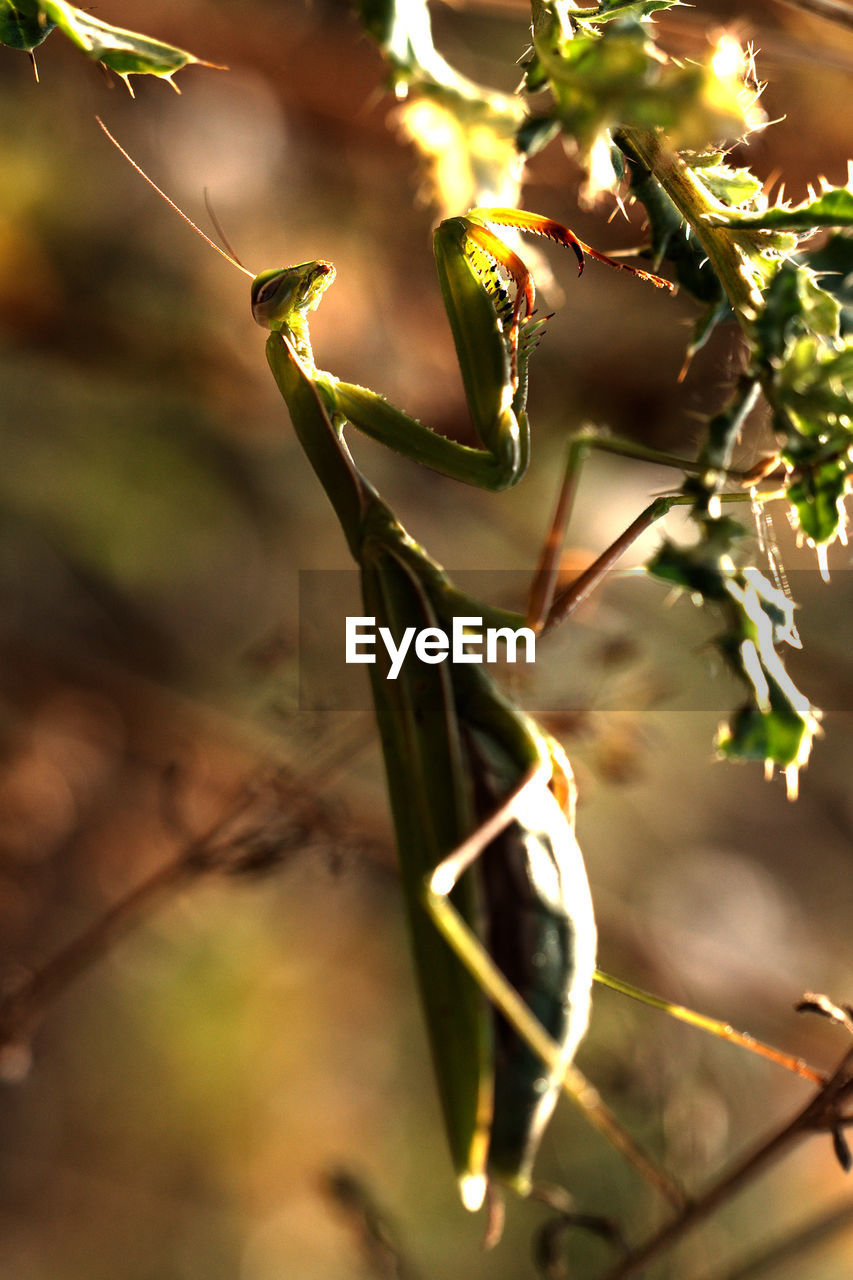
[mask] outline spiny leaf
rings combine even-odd
[[[853,346],[840,338],[840,308],[838,300],[818,285],[811,269],[788,261],[780,266],[764,294],[764,306],[752,325],[754,368],[772,412],[773,428],[780,443],[780,457],[796,473],[786,490],[798,527],[815,547],[823,549],[844,533],[846,519],[843,502],[853,471]]]
[[[835,437],[853,445],[853,346],[836,348],[810,335],[799,340],[791,350],[777,377],[776,388],[787,412],[793,415],[802,434],[825,440]]]
[[[842,457],[829,461],[805,473],[803,477],[789,486],[787,496],[795,511],[799,527],[810,542],[819,547],[831,543],[845,526],[846,518],[843,504],[853,467],[850,459],[845,453]]]
[[[726,759],[770,762],[783,769],[796,771],[806,763],[818,725],[817,714],[801,715],[784,700],[779,699],[765,711],[751,703],[744,704],[717,733],[716,749]]]
[[[793,603],[756,569],[736,569],[729,552],[743,530],[727,516],[701,521],[702,537],[694,546],[680,546],[666,541],[647,569],[655,576],[676,585],[720,610],[726,627],[715,643],[730,669],[749,688],[751,697],[718,732],[717,748],[727,758],[757,760],[786,770],[790,794],[795,792],[797,769],[806,763],[820,716],[791,680],[775,646],[793,640]]]
[[[763,306],[751,325],[750,335],[757,360],[778,367],[786,360],[795,343],[807,334],[829,343],[835,342],[839,332],[840,308],[835,298],[819,286],[810,271],[789,261],[778,266],[763,295]]]
[[[806,232],[821,228],[853,226],[853,189],[849,185],[842,187],[826,187],[820,195],[809,200],[798,206],[776,205],[759,212],[722,214],[718,210],[707,216],[716,224],[732,228],[741,228],[797,231]]]
[[[722,204],[730,207],[743,206],[757,201],[761,193],[762,185],[758,178],[746,167],[734,168],[725,162],[721,153],[708,157],[708,163],[703,163],[699,157],[692,160],[692,167],[697,170],[702,183]]]
[[[548,87],[553,95],[553,117],[558,120],[564,133],[574,140],[591,175],[592,192],[614,182],[615,175],[606,173],[606,154],[612,130],[652,130],[671,147],[705,150],[727,137],[741,137],[764,118],[756,105],[756,91],[745,84],[746,64],[732,40],[724,58],[712,50],[703,62],[680,63],[667,57],[650,39],[647,24],[628,7],[614,14],[619,20],[597,23],[597,13],[565,11],[553,0],[540,0],[534,5],[533,50],[524,62],[526,88],[532,92]]]
[[[838,302],[841,308],[839,329],[842,336],[853,332],[853,235],[840,231],[830,235],[820,247],[804,250],[797,260],[812,271],[820,286]]]
[[[0,0],[0,42],[10,48],[31,52],[43,42],[54,28],[56,24],[39,15],[37,11],[33,14],[12,3],[11,0]]]
[[[617,18],[630,17],[640,20],[651,17],[654,13],[681,5],[681,0],[602,0],[597,10],[582,16],[587,20],[593,23],[602,23]]]
[[[62,0],[18,0],[14,7],[6,0],[0,0],[0,40],[12,47],[31,49],[56,27],[88,56],[115,71],[130,88],[130,75],[149,74],[161,77],[173,84],[172,76],[188,64],[211,66],[186,51],[144,35],[109,24]]]

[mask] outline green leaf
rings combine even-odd
[[[818,285],[812,273],[789,260],[779,265],[764,293],[763,306],[750,328],[756,358],[759,362],[779,367],[788,357],[795,344],[805,335],[828,344],[838,338],[840,323],[840,308],[836,299]]]
[[[455,74],[435,49],[432,37],[430,16],[425,0],[410,0],[403,4],[396,0],[356,0],[356,13],[369,36],[377,43],[393,69],[395,84],[410,77],[418,78],[422,74],[443,80],[445,73]]]
[[[724,517],[708,523],[705,530],[706,536],[694,545],[680,545],[666,539],[646,567],[650,574],[701,599],[705,603],[721,603],[727,600],[726,577],[720,567],[720,558],[733,542],[746,534],[743,525],[729,517]]]
[[[836,348],[809,335],[799,340],[792,348],[776,379],[774,405],[783,407],[802,433],[825,441],[836,439],[847,445],[853,444],[853,347]]]
[[[834,459],[808,471],[788,488],[787,496],[795,510],[799,527],[812,544],[819,546],[832,543],[847,523],[843,504],[853,464],[845,453],[841,458]]]
[[[130,75],[147,74],[158,76],[173,83],[172,76],[188,64],[211,66],[188,52],[141,34],[109,24],[62,0],[19,0],[16,8],[4,0],[0,0],[0,39],[11,47],[32,49],[56,26],[88,56],[115,71],[130,88]]]
[[[374,41],[386,50],[395,43],[395,29],[400,21],[400,6],[393,0],[356,0],[355,9],[361,24]]]
[[[766,292],[763,309],[752,324],[756,371],[773,415],[773,427],[779,439],[781,457],[796,474],[786,489],[798,526],[808,540],[820,550],[842,534],[846,521],[843,503],[853,470],[853,345],[839,338],[841,310],[838,299],[818,285],[809,267],[786,262],[777,271]]]
[[[717,211],[708,216],[717,225],[740,228],[799,231],[806,232],[821,228],[853,226],[853,190],[849,185],[841,188],[827,187],[820,195],[798,206],[778,205],[758,212],[723,214]]]
[[[516,145],[520,153],[525,156],[534,155],[545,147],[559,131],[560,127],[559,122],[551,114],[538,116],[528,116],[523,120],[516,133]]]
[[[702,164],[694,159],[692,167],[697,168],[702,183],[721,203],[730,207],[741,206],[756,201],[760,195],[763,183],[746,167],[734,168],[724,162],[720,153],[710,157],[710,163]]]
[[[750,689],[750,698],[718,732],[717,749],[727,758],[756,760],[787,770],[789,792],[795,789],[797,769],[806,762],[820,715],[790,679],[775,645],[782,643],[797,643],[793,602],[755,568],[736,569],[729,551],[742,530],[727,516],[712,519],[705,517],[700,522],[702,536],[693,547],[665,543],[648,568],[656,576],[683,589],[721,612],[725,628],[714,643],[733,673]]]
[[[720,646],[733,669],[752,688],[753,702],[741,708],[718,735],[717,748],[727,758],[758,759],[788,771],[789,792],[795,792],[797,769],[806,763],[820,715],[793,683],[775,647],[780,640],[791,641],[793,636],[793,603],[755,569],[730,575],[727,585],[732,604],[729,629]]]
[[[569,140],[574,143],[589,174],[587,197],[616,186],[616,172],[605,159],[616,134],[652,134],[663,147],[705,152],[727,138],[744,136],[760,119],[753,92],[743,83],[744,62],[721,72],[724,61],[712,52],[702,61],[678,62],[666,56],[653,41],[646,20],[648,5],[623,5],[605,16],[615,20],[604,21],[600,12],[572,9],[553,0],[535,0],[532,52],[525,61],[525,87],[531,92],[549,88],[553,97],[552,114]]]
[[[817,713],[811,710],[802,715],[785,699],[772,693],[770,709],[763,710],[752,703],[744,704],[718,732],[716,747],[722,757],[734,760],[751,760],[773,764],[796,775],[796,771],[807,762],[818,725]],[[795,785],[789,779],[789,791]]]
[[[839,329],[842,335],[849,334],[853,329],[853,235],[840,231],[830,235],[819,248],[805,250],[797,259],[810,269],[822,289],[837,301],[841,309]]]
[[[38,15],[37,11],[33,14],[11,3],[11,0],[0,0],[0,42],[10,48],[31,52],[43,42],[55,27],[56,23]]]
[[[597,23],[603,23],[614,18],[629,17],[640,20],[651,17],[654,13],[681,5],[681,0],[602,0],[597,11],[589,15],[589,21]]]

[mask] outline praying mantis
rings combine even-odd
[[[540,1140],[587,1024],[595,965],[596,933],[592,900],[575,828],[575,787],[569,763],[560,745],[471,663],[406,662],[395,680],[380,660],[370,668],[374,706],[382,744],[412,946],[453,1164],[464,1206],[477,1210],[495,1178],[525,1195]],[[464,446],[442,437],[366,388],[339,380],[315,366],[308,321],[335,277],[334,266],[323,260],[253,274],[217,245],[212,246],[251,278],[252,317],[269,333],[265,353],[301,446],[332,505],[360,574],[365,611],[397,639],[409,628],[432,631],[474,614],[514,627],[518,616],[485,606],[462,593],[408,533],[357,466],[343,437],[346,424],[451,478],[496,491],[517,483],[527,468],[530,438],[526,407],[528,361],[542,326],[533,317],[535,289],[525,265],[492,228],[509,227],[548,237],[573,251],[581,271],[588,255],[669,289],[667,281],[596,252],[559,223],[521,210],[476,210],[441,223],[434,235],[435,262],[479,447]],[[101,124],[108,137],[137,170],[143,172]],[[515,286],[511,296],[497,272],[501,270]]]

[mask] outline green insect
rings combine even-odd
[[[574,826],[575,788],[569,764],[560,746],[475,665],[406,661],[394,680],[378,655],[371,674],[415,962],[453,1163],[464,1205],[478,1209],[493,1178],[526,1194],[537,1148],[587,1024],[597,936],[590,892]],[[252,316],[269,332],[266,355],[301,445],[340,521],[352,555],[360,569],[365,612],[398,643],[407,630],[443,629],[472,614],[514,628],[523,620],[464,595],[408,534],[353,461],[342,432],[347,424],[454,479],[497,490],[519,481],[529,456],[529,428],[525,410],[528,362],[540,328],[533,318],[534,286],[526,267],[491,228],[504,225],[547,236],[573,250],[581,270],[587,254],[665,286],[667,282],[591,251],[566,228],[538,215],[512,210],[475,210],[442,223],[435,232],[435,257],[471,414],[482,448],[464,447],[433,432],[371,391],[317,369],[309,340],[309,317],[334,279],[334,267],[323,260],[264,272],[252,278]],[[499,269],[515,284],[512,296],[502,283]]]
[[[470,666],[406,664],[395,681],[378,661],[371,668],[375,712],[381,735],[415,962],[455,1170],[464,1204],[479,1208],[491,1175],[526,1192],[536,1147],[562,1082],[559,1062],[547,1068],[502,1016],[495,1017],[469,964],[477,938],[560,1049],[560,1062],[567,1066],[586,1027],[595,959],[595,930],[590,893],[573,825],[573,783],[561,748],[510,702],[484,673]],[[485,450],[465,449],[436,435],[363,388],[343,384],[314,368],[306,318],[335,276],[331,265],[320,262],[263,273],[252,281],[253,316],[270,331],[266,354],[302,446],[332,503],[360,571],[365,612],[398,641],[406,629],[445,628],[455,615],[475,615],[482,606],[456,593],[441,571],[412,540],[355,466],[342,438],[345,421],[447,473],[500,487],[516,482],[528,462],[528,427],[521,394],[511,394],[513,359],[519,386],[526,375],[527,344],[509,339],[464,245],[468,221],[459,218],[437,230],[437,259],[459,351],[481,349],[486,360],[465,361],[465,387]],[[518,801],[477,861],[477,872],[436,890],[435,872],[473,834],[482,843],[481,824],[515,794]],[[436,915],[452,887],[454,909],[466,926],[453,948],[436,928]],[[492,346],[471,323],[470,297],[489,326]],[[500,383],[483,373],[489,367],[503,374]]]
[[[560,1048],[566,1066],[586,1027],[595,957],[595,934],[591,898],[573,824],[574,792],[569,765],[558,745],[504,696],[490,678],[474,667],[407,663],[395,681],[378,662],[371,667],[375,710],[380,730],[415,959],[453,1160],[464,1204],[473,1209],[481,1204],[489,1173],[525,1191],[535,1150],[563,1078],[556,1062],[548,1070],[505,1020],[494,1018],[469,961],[477,937]],[[335,507],[360,568],[365,611],[398,640],[406,628],[445,627],[459,607],[469,616],[483,608],[455,591],[437,566],[415,545],[351,461],[340,434],[340,419],[329,412],[320,387],[309,377],[284,332],[274,328],[267,345],[268,358],[303,445]],[[445,860],[470,837],[483,844],[482,823],[513,798],[477,865],[478,874],[457,879]],[[436,929],[436,912],[453,888],[453,907],[466,925],[454,950]]]

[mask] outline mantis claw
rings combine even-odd
[[[496,225],[507,226],[545,237],[564,247],[570,248],[578,260],[578,275],[582,274],[587,256],[615,269],[626,271],[658,288],[662,288],[674,294],[678,287],[670,281],[651,272],[602,253],[581,240],[568,228],[552,219],[522,210],[496,209],[478,209],[469,210],[468,217]]]

